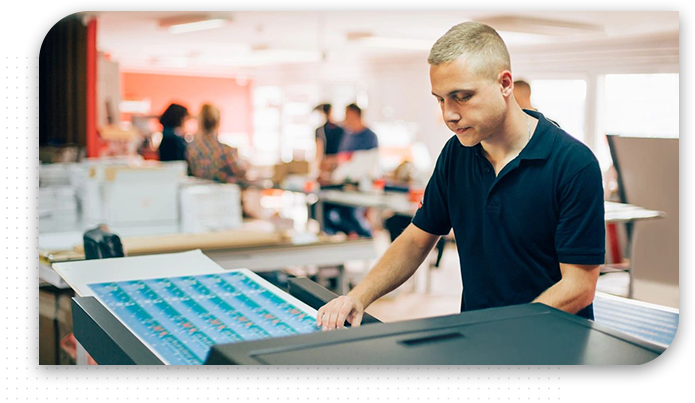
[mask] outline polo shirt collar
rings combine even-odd
[[[555,138],[555,132],[556,126],[545,118],[540,112],[524,109],[523,111],[530,116],[538,119],[538,124],[529,142],[524,148],[519,155],[519,159],[525,159],[532,160],[536,159],[543,160],[548,159],[551,153]]]
[[[543,160],[548,159],[551,153],[555,138],[555,131],[552,129],[559,129],[556,125],[547,120],[541,112],[523,109],[526,114],[539,120],[529,143],[524,148],[518,156],[519,159],[536,160]],[[475,154],[482,157],[482,144],[479,143],[474,146]],[[457,142],[462,149],[466,147]]]

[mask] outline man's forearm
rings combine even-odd
[[[375,266],[355,288],[348,294],[360,300],[365,308],[377,299],[398,287],[414,274],[431,250],[437,238],[432,242],[427,242],[419,244],[413,240],[407,229],[404,233],[396,239]]]
[[[563,279],[548,289],[532,302],[539,302],[553,307],[569,313],[575,314],[587,306],[593,301],[595,289],[589,285],[574,281]]]

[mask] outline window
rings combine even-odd
[[[631,75],[605,75],[605,112],[603,116],[603,122],[604,132],[608,134],[621,134],[633,136],[679,138],[679,74],[633,74]]]
[[[253,146],[254,152],[251,162],[255,165],[270,165],[275,163],[278,158],[280,138],[281,115],[282,93],[281,88],[274,86],[261,86],[254,89],[253,96],[253,102],[254,106],[253,117],[254,130],[253,139]]]
[[[576,80],[558,79],[556,80],[532,80],[530,84],[532,89],[531,96],[531,104],[547,118],[553,120],[559,124],[562,129],[576,138],[581,141],[585,141],[585,109],[587,85],[585,80]]]
[[[253,143],[254,153],[252,162],[256,165],[272,165],[281,160],[286,162],[294,159],[311,160],[315,152],[314,128],[310,118],[312,109],[317,102],[318,90],[315,85],[289,85],[285,86],[260,86],[254,89],[254,128]]]
[[[605,76],[603,90],[599,92],[599,105],[603,105],[598,112],[596,154],[602,169],[605,171],[612,163],[609,149],[605,134],[652,137],[679,138],[679,74],[613,74]]]

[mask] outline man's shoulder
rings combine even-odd
[[[583,169],[590,165],[598,166],[598,161],[592,150],[585,144],[562,129],[549,122],[550,128],[554,133],[555,137],[552,153],[553,158],[555,163],[562,173],[572,176]]]
[[[370,128],[366,127],[362,132],[358,133],[357,138],[360,145],[361,143],[361,147],[366,147],[373,148],[378,147],[378,137],[375,132],[373,132]]]
[[[360,135],[371,138],[377,138],[377,134],[368,127],[364,127],[366,128],[360,133]]]
[[[578,139],[561,129],[556,127],[554,152],[558,155],[569,161],[574,162],[591,161],[596,159],[590,148]]]

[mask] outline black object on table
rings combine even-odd
[[[108,228],[103,224],[84,233],[83,237],[85,257],[87,260],[109,258],[120,257],[124,257],[125,255],[120,238],[115,234],[110,232]]]

